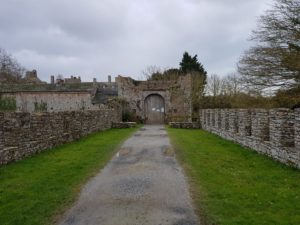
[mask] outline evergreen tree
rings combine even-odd
[[[207,73],[205,69],[203,68],[202,64],[198,62],[197,55],[193,56],[195,57],[190,56],[188,52],[184,52],[182,60],[180,63],[180,71],[185,74],[191,74],[192,78],[192,86],[191,95],[192,101],[193,117],[197,117],[198,113],[198,111],[201,107],[201,100],[204,94],[204,88],[206,83]]]
[[[202,64],[198,62],[197,56],[196,54],[193,58],[188,52],[184,52],[182,60],[180,63],[180,70],[184,73],[198,72],[204,76],[206,78],[207,73],[203,67]]]

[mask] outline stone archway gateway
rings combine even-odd
[[[145,103],[144,101],[145,107],[145,113],[146,123],[149,124],[163,124],[165,121],[165,102],[162,96],[158,94],[149,94],[145,99]]]

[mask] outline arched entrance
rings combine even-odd
[[[158,94],[150,94],[152,95],[148,95],[145,99],[145,113],[146,123],[149,124],[162,124],[164,123],[165,115],[165,104],[164,100],[162,96]]]

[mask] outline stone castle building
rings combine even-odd
[[[80,77],[72,77],[59,81],[54,82],[54,76],[51,76],[51,83],[40,83],[35,70],[26,73],[26,78],[32,82],[24,84],[9,85],[0,84],[0,103],[6,99],[12,99],[15,103],[15,110],[23,112],[48,112],[71,111],[93,110],[105,107],[108,99],[113,97],[121,99],[127,102],[128,110],[140,121],[147,123],[163,123],[171,121],[190,121],[192,112],[191,96],[192,84],[191,75],[181,76],[177,79],[172,80],[146,81],[138,81],[128,77],[118,76],[115,83],[111,81],[111,76],[108,76],[108,82],[98,82],[94,78],[92,82],[82,82]]]
[[[192,115],[191,92],[192,80],[190,74],[185,76],[181,76],[176,80],[142,81],[136,81],[129,77],[118,76],[116,80],[119,98],[121,98],[127,101],[132,112],[139,118],[146,123],[163,123],[171,121],[190,121]]]

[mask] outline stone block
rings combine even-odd
[[[265,109],[253,109],[251,113],[251,130],[252,136],[261,141],[269,141],[270,137],[269,132],[270,128],[270,124],[269,110]]]
[[[293,112],[288,109],[282,108],[280,109],[272,109],[270,112],[270,141],[273,146],[282,147],[294,147],[295,145],[295,135],[294,122],[295,117]]]

